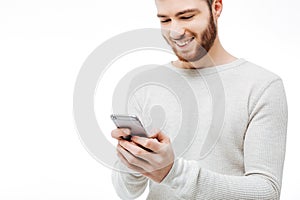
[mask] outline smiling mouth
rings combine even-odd
[[[176,45],[180,47],[184,47],[188,45],[188,44],[194,40],[194,37],[193,37],[189,39],[184,41],[180,40],[182,41],[177,40],[173,40],[173,41]]]

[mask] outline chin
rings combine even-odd
[[[207,52],[202,52],[202,53],[190,55],[184,55],[176,54],[179,60],[181,61],[188,62],[192,62],[199,61],[201,59],[206,55],[207,55]]]

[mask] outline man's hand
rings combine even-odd
[[[130,135],[130,130],[126,128],[120,128],[112,130],[111,135],[114,139],[121,140],[125,138],[128,138]]]
[[[134,136],[131,139],[131,141],[127,141],[119,138],[125,134],[128,134],[120,129],[115,129],[117,130],[112,131],[112,137],[118,139],[117,153],[121,161],[129,168],[146,176],[150,178],[156,182],[161,182],[169,172],[173,165],[174,159],[174,155],[170,140],[166,135],[159,131],[153,135],[149,138]]]

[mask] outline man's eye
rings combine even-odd
[[[161,23],[166,23],[172,20],[168,19],[165,19],[167,20],[161,20]]]
[[[180,18],[185,20],[186,19],[190,19],[194,17],[194,15],[190,15],[192,16],[183,16]]]

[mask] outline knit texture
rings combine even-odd
[[[151,109],[155,106],[160,106],[164,109],[166,121],[161,130],[173,140],[181,138],[182,144],[187,144],[184,153],[180,149],[180,142],[172,144],[174,150],[176,154],[176,159],[171,170],[161,183],[156,183],[141,175],[113,171],[112,176],[113,184],[119,196],[123,199],[134,199],[143,193],[145,189],[149,184],[149,193],[147,199],[151,200],[202,199],[226,199],[230,200],[253,199],[279,199],[285,153],[287,122],[287,105],[285,93],[282,81],[278,76],[258,66],[243,59],[238,59],[232,63],[203,69],[184,69],[176,68],[170,63],[164,67],[174,70],[188,81],[197,99],[197,105],[183,106],[192,110],[198,107],[197,114],[191,112],[190,121],[198,124],[196,131],[192,132],[187,126],[180,129],[182,119],[180,107],[180,99],[174,99],[174,94],[159,86],[146,86],[136,91],[130,100],[130,113],[138,115],[147,126],[147,130],[156,125],[151,122]],[[210,90],[215,86],[208,86],[207,80],[219,80],[222,84],[225,103]],[[218,118],[217,124],[222,124],[217,132],[210,131],[215,125],[214,116],[215,112],[213,104],[223,106],[224,115]],[[115,163],[120,167],[125,167],[120,163]]]

